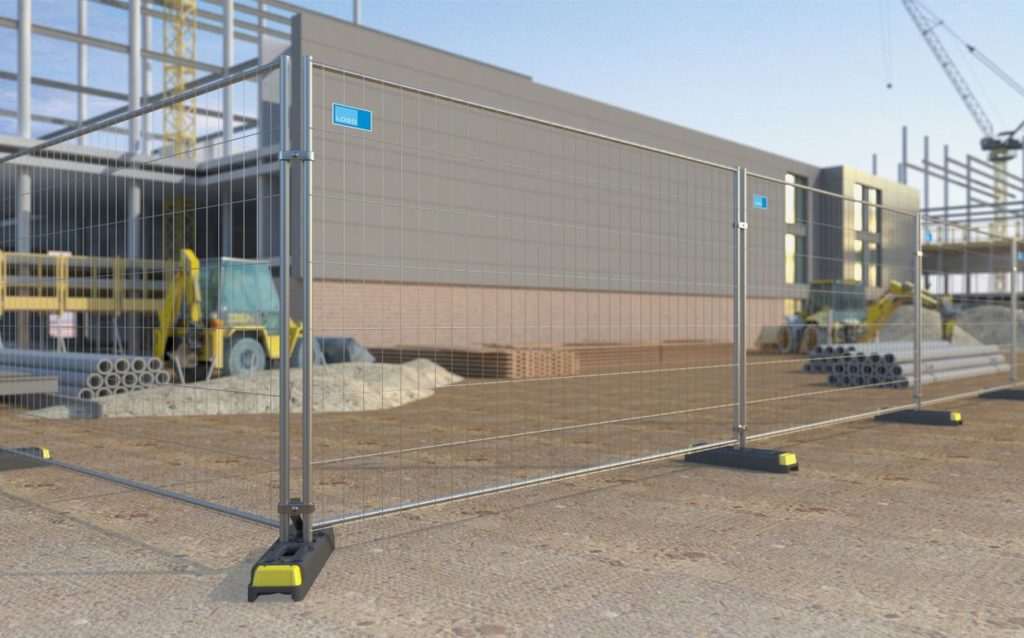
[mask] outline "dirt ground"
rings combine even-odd
[[[321,518],[338,517],[561,472],[732,439],[732,368],[730,347],[694,347],[692,358],[661,369],[622,369],[566,378],[529,380],[473,379],[437,390],[433,396],[395,409],[341,413],[317,413],[314,420],[314,493]],[[9,412],[0,424],[0,444],[12,447],[40,445],[51,448],[60,460],[276,519],[278,428],[277,414],[205,416],[219,411],[200,404],[214,402],[238,403],[240,395],[188,386],[179,389],[182,404],[195,403],[197,416],[53,420],[28,419]],[[750,355],[748,429],[751,436],[911,403],[913,391],[875,388],[830,388],[824,375],[802,373],[803,356]],[[946,396],[1007,383],[1006,374],[925,386],[925,399]],[[294,451],[298,455],[301,417],[293,415]],[[145,392],[128,395],[146,401]]]
[[[666,461],[365,521],[338,527],[339,547],[306,602],[293,605],[281,596],[244,603],[249,568],[274,536],[273,530],[53,468],[0,473],[3,629],[10,635],[182,634],[263,635],[299,628],[312,635],[860,635],[957,635],[1024,632],[1024,543],[1019,532],[1024,524],[1024,445],[1019,408],[1011,402],[970,399],[949,404],[964,413],[964,427],[944,428],[856,422],[770,440],[800,455],[800,473],[766,475]],[[700,368],[525,383],[469,382],[445,389],[424,401],[387,411],[318,417],[315,456],[321,462],[314,477],[321,514],[335,515],[588,464],[729,437],[729,373],[727,361],[702,360]],[[45,444],[61,458],[269,515],[276,495],[276,417],[214,418],[137,423],[137,419],[38,423],[7,414],[0,428],[8,445]],[[909,398],[905,392],[867,389],[833,391],[783,357],[751,357],[751,423],[755,432],[898,404]],[[927,396],[969,390],[990,379],[925,387]]]

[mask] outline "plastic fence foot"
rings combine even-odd
[[[765,472],[786,473],[797,471],[799,467],[795,453],[776,450],[745,448],[721,448],[686,455],[685,462],[691,462]]]
[[[248,591],[248,602],[254,602],[259,596],[271,594],[283,594],[290,595],[294,601],[301,601],[306,595],[335,548],[335,537],[333,529],[318,530],[312,533],[311,542],[307,543],[303,540],[302,526],[303,522],[302,516],[296,515],[290,517],[289,537],[286,541],[276,540],[253,566]],[[293,505],[293,509],[308,508],[308,513],[312,512],[312,506],[297,506]]]
[[[875,421],[921,425],[954,426],[963,425],[962,413],[953,411],[912,410],[904,410],[876,416]]]
[[[31,447],[27,448],[16,448],[12,449],[4,448],[0,448],[0,471],[5,471],[46,466],[48,464],[44,461],[51,458],[51,453],[49,449],[38,447]]]

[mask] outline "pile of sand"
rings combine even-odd
[[[986,345],[1010,345],[1012,338],[1011,309],[1005,306],[983,305],[966,308],[960,312],[957,318],[958,326]],[[1024,312],[1018,310],[1017,314],[1018,330],[1018,339],[1024,339]]]
[[[418,359],[401,364],[353,362],[319,366],[314,369],[312,395],[315,412],[344,412],[377,410],[395,407],[431,396],[435,389],[459,382],[462,378],[426,359]],[[276,413],[278,409],[279,374],[275,369],[246,376],[226,377],[193,384],[155,387],[147,390],[96,399],[105,418],[132,417],[171,417]],[[29,413],[30,416],[53,419],[86,417],[86,413],[72,406],[54,406]],[[301,409],[301,371],[292,371],[290,404],[295,412]]]
[[[880,327],[878,341],[882,342],[905,341],[913,341],[915,332],[914,309],[912,305],[903,305],[895,310],[888,321]],[[942,323],[940,313],[936,310],[922,309],[922,325],[923,341],[942,341]],[[958,323],[954,330],[952,343],[960,345],[978,345],[982,343],[960,326],[958,316]]]

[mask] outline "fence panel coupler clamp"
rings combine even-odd
[[[313,151],[289,150],[281,150],[278,156],[279,161],[314,161],[314,155]]]
[[[248,601],[253,602],[261,595],[280,593],[290,595],[294,601],[302,601],[336,546],[333,528],[313,531],[311,543],[306,543],[303,539],[304,526],[315,509],[312,503],[303,503],[297,498],[286,504],[278,506],[279,513],[288,515],[290,520],[288,539],[275,541],[252,568],[250,584],[248,588]]]

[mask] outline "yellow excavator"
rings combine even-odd
[[[786,317],[785,325],[778,327],[773,346],[782,353],[809,352],[821,343],[846,343],[875,341],[882,326],[888,322],[899,307],[913,303],[914,292],[912,283],[893,281],[883,295],[869,305],[863,283],[847,280],[815,280],[810,283],[810,292],[804,309],[796,315]],[[956,321],[956,314],[951,297],[938,297],[922,292],[922,307],[940,312],[943,339],[951,342]],[[770,337],[762,339],[762,345],[772,345]]]
[[[894,282],[890,284],[889,290],[877,300],[868,306],[863,330],[858,341],[865,342],[875,341],[880,330],[891,318],[893,313],[901,306],[908,304],[913,304],[914,295],[913,284],[906,282]],[[952,341],[956,322],[956,311],[953,304],[953,300],[951,296],[936,297],[922,290],[921,299],[921,304],[924,309],[939,311],[942,330],[942,340],[947,341]]]

